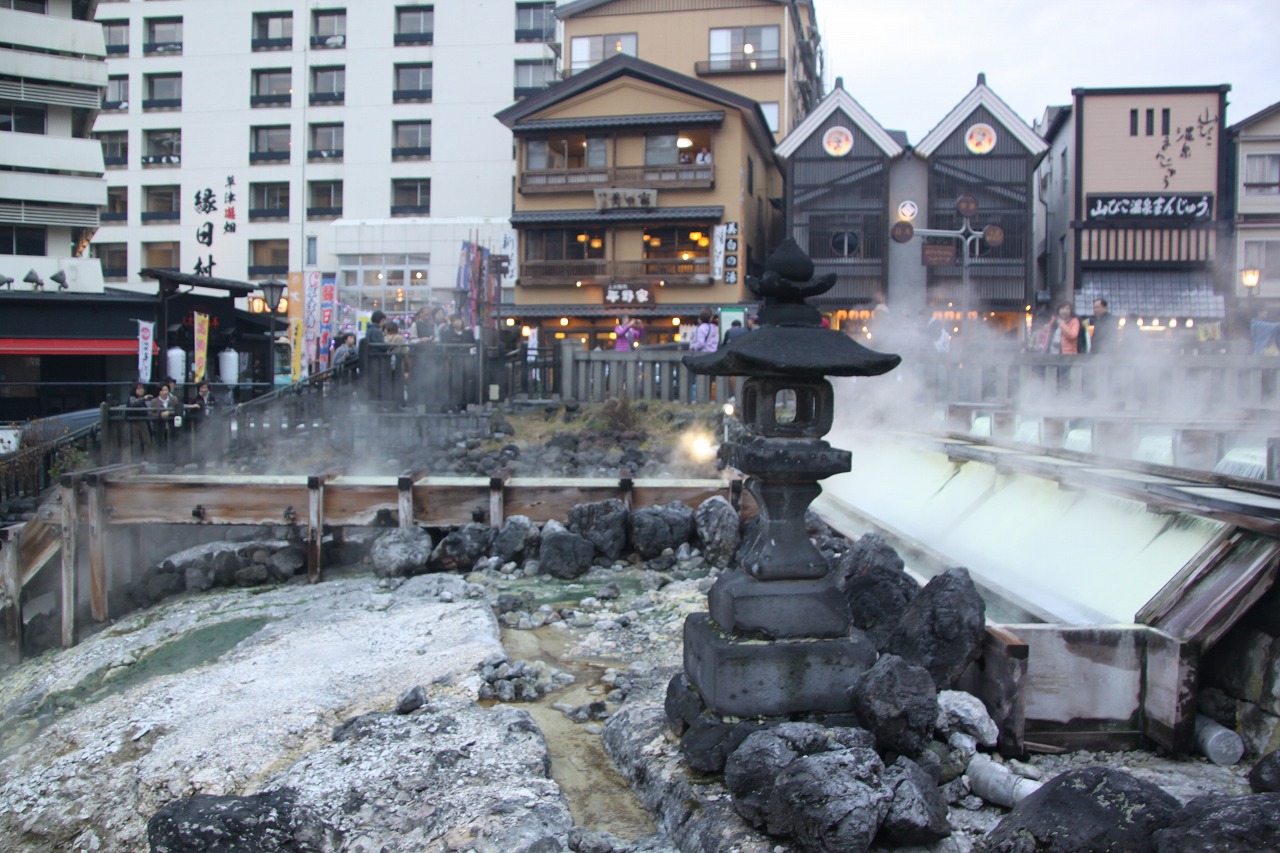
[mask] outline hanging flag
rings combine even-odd
[[[304,348],[304,324],[301,318],[295,317],[290,319],[289,338],[292,353],[292,382],[296,383],[305,378],[303,356]]]
[[[138,333],[138,378],[140,382],[150,383],[152,374],[152,354],[155,322],[136,320],[139,326]]]
[[[197,384],[204,380],[206,369],[209,326],[209,315],[194,311],[194,375],[193,380]]]

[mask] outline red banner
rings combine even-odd
[[[209,328],[209,316],[195,311],[194,318],[194,380],[197,384],[204,380],[206,369]]]

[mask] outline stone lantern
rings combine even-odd
[[[803,520],[808,506],[822,491],[817,481],[851,469],[851,454],[821,440],[833,425],[834,391],[826,376],[876,376],[899,365],[900,356],[873,352],[839,331],[821,328],[821,313],[804,299],[828,291],[835,282],[835,274],[813,280],[814,263],[790,238],[769,257],[764,275],[746,280],[749,287],[765,301],[758,328],[712,353],[684,357],[684,363],[697,374],[745,376],[739,409],[749,438],[720,448],[724,462],[748,475],[744,486],[759,508],[759,518],[738,549],[738,567],[721,575],[709,592],[709,613],[688,616],[684,630],[684,673],[710,711],[723,716],[749,717],[849,710],[847,690],[853,679],[876,660],[876,648],[858,632],[851,632],[849,608],[824,557],[808,538]]]

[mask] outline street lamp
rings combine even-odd
[[[270,383],[273,388],[275,384],[275,320],[280,301],[287,287],[286,283],[275,280],[270,280],[259,283],[266,305],[266,309],[270,316],[269,325],[269,344],[267,356],[269,368],[268,374]]]
[[[1241,272],[1241,283],[1247,290],[1248,294],[1252,297],[1256,291],[1260,281],[1260,269],[1243,269]]]

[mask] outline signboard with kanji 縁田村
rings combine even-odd
[[[604,299],[605,305],[620,306],[649,305],[653,304],[653,293],[646,287],[642,285],[616,284],[610,284],[605,287]]]

